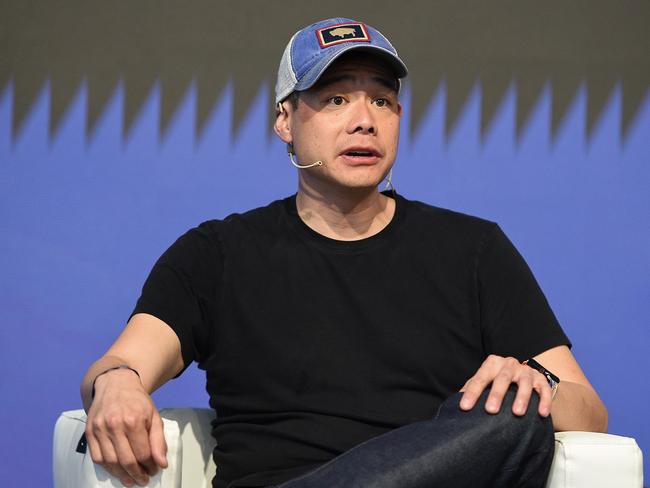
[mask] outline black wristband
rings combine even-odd
[[[559,378],[536,361],[533,359],[528,359],[522,363],[536,370],[546,377],[548,384],[553,390],[554,392],[560,382]]]
[[[91,393],[91,400],[93,400],[95,395],[95,383],[98,377],[99,377],[113,370],[122,369],[127,369],[134,372],[138,377],[139,379],[140,377],[138,371],[127,365],[124,364],[116,366],[107,369],[96,375],[94,379],[93,378]]]

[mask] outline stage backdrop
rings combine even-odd
[[[179,234],[202,221],[257,206],[296,191],[296,174],[270,130],[273,75],[287,39],[302,24],[339,15],[365,20],[391,36],[412,71],[403,93],[405,113],[394,185],[403,195],[498,221],[527,259],[574,346],[574,353],[610,410],[610,432],[635,437],[650,458],[649,392],[650,212],[650,4],[646,1],[429,1],[405,2],[358,1],[300,2],[67,0],[62,2],[0,2],[0,419],[0,485],[5,486],[50,486],[53,423],[62,410],[80,408],[78,384],[87,366],[103,352],[123,327],[151,265]],[[193,368],[154,396],[159,406],[207,405],[201,373]]]

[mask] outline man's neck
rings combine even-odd
[[[395,200],[380,193],[374,188],[370,189],[342,190],[338,192],[329,192],[325,195],[300,184],[296,199],[298,213],[303,222],[313,230],[326,237],[337,240],[350,241],[363,239],[378,233],[388,225],[395,213]]]

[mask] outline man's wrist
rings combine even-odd
[[[114,366],[106,369],[96,375],[93,380],[91,388],[91,402],[95,396],[95,388],[97,380],[104,375],[110,372],[120,370],[127,370],[131,371],[136,374],[140,380],[140,375],[137,370],[125,364],[119,364],[121,365]]]

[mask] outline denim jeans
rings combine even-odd
[[[469,413],[459,409],[460,393],[453,395],[444,402],[433,419],[407,425],[371,439],[353,448],[307,474],[279,485],[275,488],[422,488],[445,487],[453,488],[470,487],[543,487],[548,475],[554,452],[554,439],[551,419],[540,417],[537,411],[539,397],[533,392],[527,413],[521,417],[515,416],[511,410],[516,388],[510,387],[498,414],[489,414],[483,409],[489,391],[485,391],[476,406]]]

